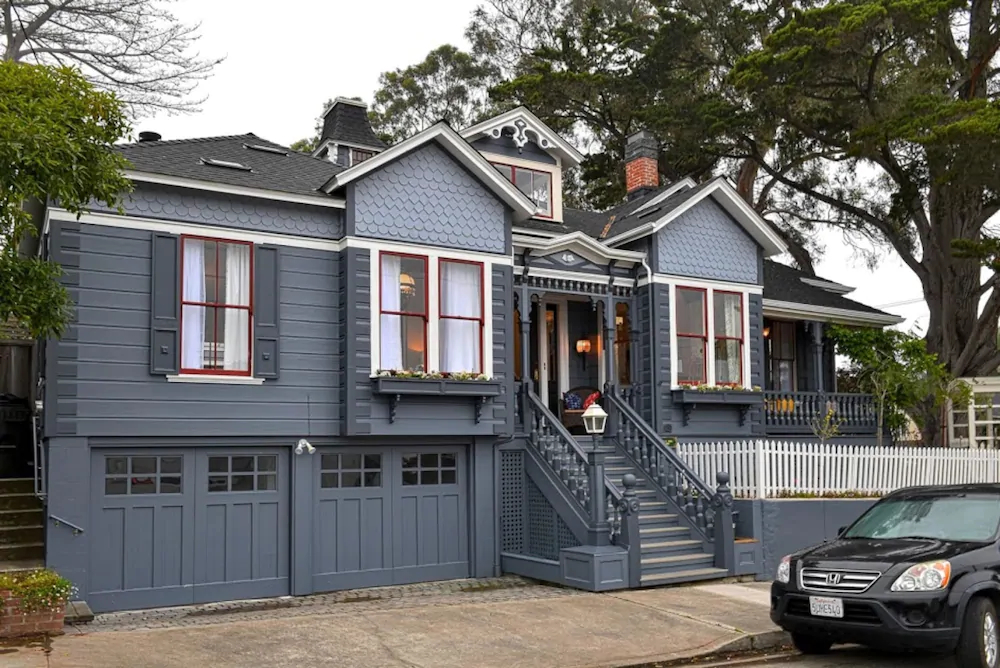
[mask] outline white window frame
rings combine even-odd
[[[426,372],[440,372],[440,262],[451,260],[483,263],[483,316],[482,373],[493,377],[492,270],[496,264],[510,266],[511,260],[506,256],[500,258],[489,254],[401,244],[379,244],[370,246],[370,265],[371,287],[370,298],[371,356],[371,374],[375,376],[381,368],[380,308],[381,272],[381,252],[425,256],[427,260],[427,306],[428,312],[426,344],[427,348],[426,359],[427,363]]]
[[[669,287],[670,333],[671,364],[670,371],[672,389],[681,389],[692,386],[687,384],[681,385],[678,379],[677,314],[677,296],[676,292],[678,288],[692,288],[705,291],[705,302],[707,326],[706,363],[706,385],[715,386],[715,365],[716,361],[715,344],[714,292],[740,293],[742,301],[743,335],[742,350],[742,371],[743,387],[749,390],[752,386],[750,375],[750,294],[760,294],[761,286],[750,286],[717,282],[708,282],[695,279],[689,280],[681,277],[668,279],[660,276],[654,276],[654,283],[666,283]]]
[[[994,426],[994,435],[982,438],[993,443],[993,448],[987,449],[1000,449],[1000,418],[993,418],[992,413],[994,406],[1000,407],[1000,403],[991,404],[990,409],[991,415],[990,419],[984,422],[977,422],[975,415],[976,404],[975,403],[975,394],[995,394],[1000,393],[1000,377],[974,377],[957,379],[970,385],[972,395],[969,405],[965,407],[958,407],[949,401],[947,412],[947,444],[951,447],[958,448],[981,449],[976,433],[976,424],[990,424]],[[965,426],[968,430],[968,437],[955,437],[955,428]],[[966,412],[967,422],[955,422],[955,410]]]

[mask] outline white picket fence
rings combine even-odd
[[[940,448],[888,447],[785,442],[760,439],[730,442],[677,444],[677,452],[699,477],[714,487],[717,471],[729,472],[734,495],[746,498],[773,498],[790,494],[817,494],[855,492],[877,496],[908,486],[1000,482],[1000,451]]]

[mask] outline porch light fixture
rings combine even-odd
[[[586,354],[591,351],[591,343],[589,339],[579,339],[576,343],[576,351],[580,356],[583,369],[586,370]]]
[[[770,326],[765,326],[762,331],[763,337],[765,338],[769,338],[770,334]]]
[[[584,412],[581,417],[587,434],[597,436],[602,435],[605,431],[608,414],[595,400]]]

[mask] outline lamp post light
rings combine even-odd
[[[600,439],[605,431],[608,415],[604,409],[595,401],[586,409],[582,415],[582,419],[586,433],[592,435],[594,448],[596,451],[599,447]]]

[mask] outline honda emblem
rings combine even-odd
[[[838,586],[842,581],[843,577],[841,573],[828,573],[826,579],[826,584],[829,586]]]

